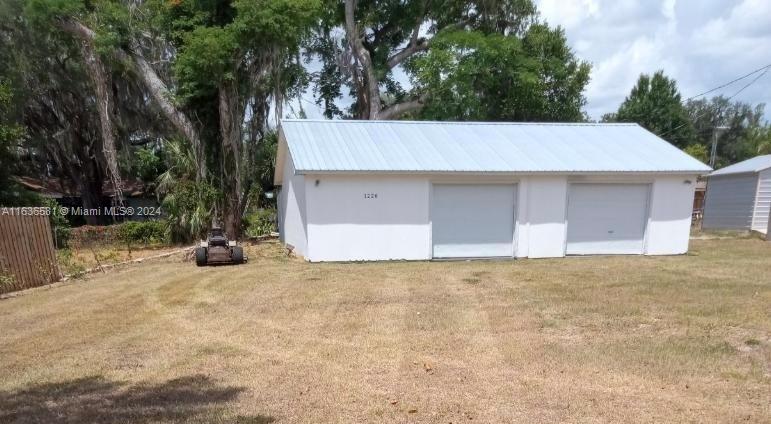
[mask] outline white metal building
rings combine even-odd
[[[687,252],[694,189],[697,176],[711,169],[636,124],[569,124],[284,120],[281,124],[275,182],[279,189],[279,223],[281,239],[310,261],[326,261],[498,257],[522,257],[535,258],[596,254],[681,254]]]
[[[708,180],[702,228],[709,229],[753,230],[766,233],[768,225],[771,202],[771,155],[763,155],[715,171],[710,174]]]

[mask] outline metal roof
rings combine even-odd
[[[281,128],[297,173],[322,172],[502,172],[510,173],[531,172],[673,172],[706,173],[710,168],[636,124],[508,123],[400,121],[292,120],[282,120]]]
[[[717,170],[711,173],[710,176],[714,176],[745,173],[754,173],[762,171],[771,167],[771,155],[765,155],[752,158]]]

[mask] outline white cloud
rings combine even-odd
[[[591,117],[598,119],[604,113],[615,111],[641,73],[652,73],[661,68],[669,76],[675,78],[684,97],[688,97],[724,83],[771,62],[771,0],[672,0],[650,1],[614,0],[574,1],[540,0],[538,4],[542,17],[551,24],[565,27],[569,42],[579,56],[593,64],[590,83],[587,87],[587,110]],[[753,103],[771,102],[771,72],[736,99]],[[731,95],[750,79],[723,89],[719,94]]]
[[[555,0],[542,0],[538,6],[542,16],[546,18],[551,25],[559,25],[567,29],[573,28],[588,18],[596,17],[600,10],[598,0],[577,0],[573,1]]]
[[[676,16],[675,13],[676,0],[665,0],[662,5],[661,12],[666,18],[670,20],[674,20]]]

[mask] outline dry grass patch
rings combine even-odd
[[[695,240],[691,255],[676,257],[604,257],[488,262],[407,262],[347,264],[310,264],[284,256],[275,242],[248,248],[250,262],[243,266],[198,268],[177,258],[120,269],[79,282],[0,301],[0,359],[0,422],[212,422],[245,423],[290,422],[664,422],[770,422],[771,414],[771,245],[756,239]]]
[[[126,245],[116,244],[118,245],[108,245],[99,246],[61,249],[57,251],[57,256],[60,267],[65,275],[80,277],[87,270],[96,268],[100,266],[117,264],[138,259],[142,259],[173,252],[178,250],[183,246],[154,245],[142,246],[132,246],[130,250]]]

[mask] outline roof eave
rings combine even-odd
[[[603,171],[597,170],[592,171],[588,170],[574,170],[576,171],[562,170],[530,171],[468,171],[446,170],[435,170],[431,171],[421,170],[329,170],[307,169],[299,169],[295,171],[298,174],[345,174],[349,175],[362,174],[392,174],[415,175],[457,174],[470,175],[574,175],[584,175],[601,174],[605,175],[620,174],[658,174],[681,175],[708,175],[709,170],[610,170]]]

